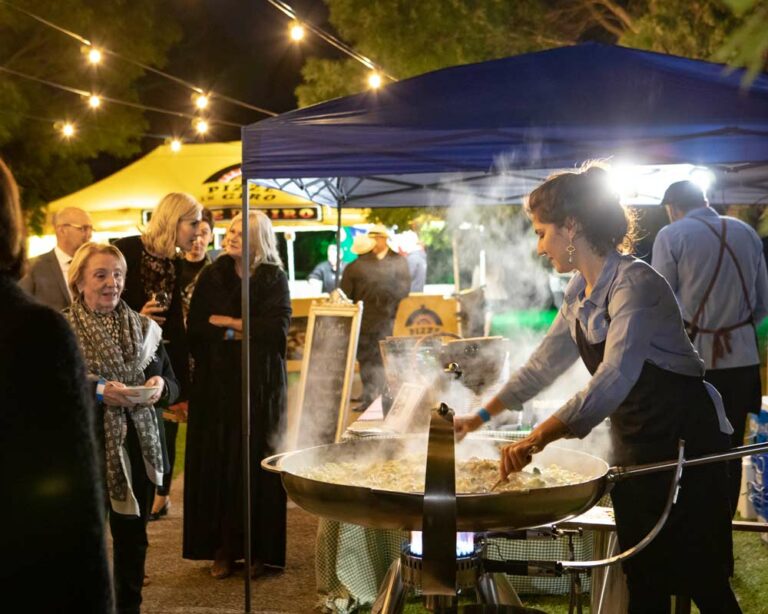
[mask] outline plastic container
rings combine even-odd
[[[742,458],[742,468],[740,492],[737,509],[742,519],[747,520],[754,520],[758,517],[749,495],[750,493],[750,484],[755,484],[755,472],[751,457],[747,456]]]

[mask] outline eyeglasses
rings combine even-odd
[[[85,233],[93,231],[93,226],[91,225],[81,225],[70,223],[63,223],[65,224],[60,224],[60,226],[68,226],[76,229],[80,231]]]

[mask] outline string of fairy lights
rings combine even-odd
[[[218,100],[269,116],[276,116],[275,112],[202,87],[102,46],[98,46],[84,36],[56,24],[26,9],[16,6],[6,0],[0,0],[0,5],[13,10],[43,25],[71,38],[80,45],[85,61],[92,67],[100,66],[107,58],[114,58],[138,67],[145,71],[167,79],[191,91],[194,113],[173,110],[112,97],[97,91],[88,91],[29,74],[0,65],[0,73],[40,84],[76,95],[93,111],[100,110],[105,103],[125,106],[145,111],[173,116],[188,120],[197,137],[203,138],[213,125],[242,127],[237,123],[215,118],[210,115],[212,100]],[[370,88],[376,89],[382,86],[384,79],[391,81],[396,80],[373,61],[307,20],[301,18],[291,6],[281,0],[266,0],[273,6],[289,17],[288,35],[291,41],[298,43],[304,39],[308,31],[360,63],[369,70],[367,81]],[[53,126],[65,140],[70,140],[78,134],[78,123],[71,120],[54,120]],[[179,151],[187,136],[144,134],[146,138],[160,138],[170,145],[171,151]]]

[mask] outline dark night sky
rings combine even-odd
[[[341,58],[342,54],[310,33],[300,45],[295,44],[287,37],[289,18],[265,0],[167,0],[169,16],[177,22],[183,31],[182,39],[170,51],[164,71],[200,86],[278,113],[296,108],[294,89],[301,82],[300,69],[306,57]],[[192,93],[185,88],[161,77],[149,74],[140,84],[143,103],[167,109],[193,112]],[[220,118],[240,124],[248,124],[266,118],[263,114],[214,99],[210,112],[211,118]],[[192,140],[196,140],[188,120],[147,112],[151,134],[185,134]],[[327,32],[336,34],[327,21],[327,8],[321,0],[288,0],[301,18],[307,19]],[[113,173],[128,162],[103,156],[93,162],[92,169],[97,179]],[[205,138],[205,142],[240,139],[239,128],[213,125],[211,131]],[[156,139],[145,139],[141,146],[144,154],[163,142]]]

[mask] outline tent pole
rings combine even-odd
[[[241,411],[243,479],[243,487],[244,551],[245,562],[244,585],[244,613],[251,613],[251,567],[252,563],[251,546],[251,493],[250,438],[250,324],[249,291],[250,287],[249,226],[249,181],[243,173],[242,178],[242,235],[241,239],[242,249],[241,307],[242,327],[241,358]]]
[[[342,219],[342,209],[343,199],[338,197],[337,202],[337,218],[336,241],[336,248],[337,246],[336,255],[335,278],[335,288],[339,288],[340,284],[341,253],[341,241]]]
[[[458,230],[454,230],[452,237],[452,257],[454,282],[456,301],[456,310],[459,317],[457,319],[458,332],[461,337],[464,334],[461,316],[462,309],[459,299],[461,288],[459,259],[458,255],[459,251],[459,241]]]

